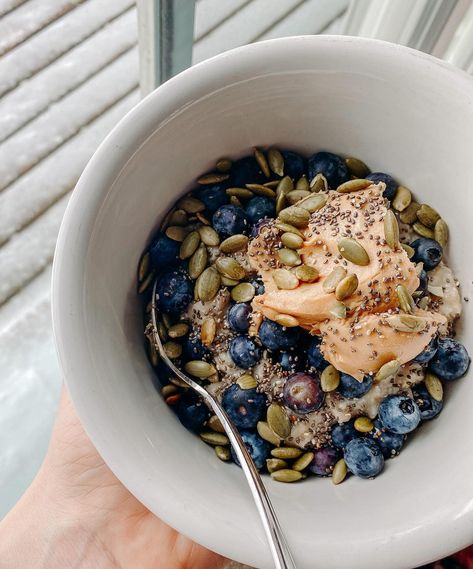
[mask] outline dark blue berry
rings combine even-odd
[[[419,424],[421,417],[419,408],[413,399],[403,395],[388,395],[380,404],[378,413],[380,421],[385,428],[393,433],[402,434],[406,434],[414,430]]]
[[[245,187],[245,184],[250,183],[263,183],[268,180],[263,173],[255,159],[254,156],[249,156],[240,159],[234,162],[230,171],[229,184],[234,187]]]
[[[237,303],[232,305],[228,311],[227,317],[229,325],[231,329],[237,332],[245,332],[249,329],[250,323],[249,319],[251,312],[251,308],[248,304],[244,303]]]
[[[406,437],[404,434],[397,434],[387,430],[377,418],[374,422],[374,429],[370,432],[370,436],[374,439],[380,448],[385,459],[387,459],[398,455],[404,444]]]
[[[309,180],[312,180],[320,172],[326,179],[330,188],[334,189],[349,179],[349,173],[346,165],[343,159],[339,156],[329,152],[323,151],[312,155],[308,160],[308,168]]]
[[[257,222],[265,218],[273,218],[275,215],[275,200],[268,197],[261,196],[257,196],[251,199],[250,199],[246,206],[246,213],[250,223],[253,225],[259,223]]]
[[[179,242],[171,239],[162,233],[159,233],[150,248],[150,257],[152,266],[156,270],[161,270],[177,262],[179,254],[180,244]]]
[[[266,463],[266,459],[270,457],[270,451],[271,447],[269,443],[265,441],[252,431],[241,431],[240,434],[257,469],[262,470]],[[232,446],[231,451],[232,457],[235,463],[240,467],[240,463]]]
[[[265,396],[254,389],[242,389],[236,384],[232,384],[224,393],[222,399],[222,404],[229,417],[238,429],[248,429],[255,428],[258,422],[264,418],[266,411],[266,400]]]
[[[269,319],[265,319],[259,328],[258,335],[263,345],[270,350],[286,350],[295,346],[299,340],[300,334],[300,329],[297,327],[286,328]]]
[[[340,457],[340,452],[338,449],[331,447],[324,447],[314,451],[314,457],[308,467],[309,471],[318,476],[328,476],[332,474],[334,466]]]
[[[206,208],[209,212],[213,214],[218,208],[228,203],[228,198],[225,191],[225,187],[219,183],[215,185],[204,186],[193,191],[196,198],[203,202]]]
[[[440,263],[443,254],[443,250],[440,244],[436,240],[425,238],[419,238],[412,242],[411,245],[415,252],[411,260],[416,263],[422,262],[425,270],[429,271],[435,268]]]
[[[193,298],[193,284],[188,274],[183,269],[176,269],[163,272],[158,281],[156,290],[158,298],[158,303],[160,310],[173,314],[179,314],[185,310]]]
[[[183,355],[184,359],[189,360],[201,360],[205,358],[211,354],[207,349],[202,343],[200,339],[196,337],[188,337],[183,343]]]
[[[434,336],[429,343],[420,354],[418,354],[413,360],[419,363],[426,363],[430,361],[435,355],[437,351],[438,347],[438,340],[437,336]]]
[[[288,372],[294,373],[301,370],[304,363],[303,359],[297,351],[280,351],[275,353],[273,357],[273,361],[281,366],[282,370]]]
[[[399,184],[389,175],[385,173],[379,172],[374,172],[367,175],[366,179],[370,180],[376,183],[384,182],[386,186],[383,194],[385,198],[391,201],[394,197],[396,193]]]
[[[350,441],[345,448],[344,457],[346,463],[349,470],[355,475],[362,478],[371,478],[376,476],[383,470],[384,464],[384,456],[379,446],[371,438],[355,438]]]
[[[156,368],[155,367],[155,372],[152,377],[153,384],[159,392],[163,386],[170,384],[170,376],[174,375],[164,361],[160,359]]]
[[[417,290],[422,292],[425,293],[427,292],[428,281],[428,277],[427,273],[423,268],[418,276],[419,278],[419,285],[417,289]]]
[[[466,349],[463,345],[451,338],[444,338],[438,340],[438,348],[436,353],[429,363],[429,368],[442,379],[446,381],[456,380],[466,374],[470,364],[470,358]]]
[[[249,279],[249,282],[254,286],[256,295],[260,295],[264,294],[265,290],[265,288],[262,280],[257,276]]]
[[[237,336],[230,341],[229,350],[230,355],[234,363],[239,367],[244,369],[248,369],[255,366],[259,361],[261,357],[261,350],[251,338],[247,336]]]
[[[324,400],[324,393],[321,388],[319,378],[315,375],[299,372],[290,376],[285,383],[283,390],[283,399],[286,406],[299,413],[304,414],[314,411],[320,408]]]
[[[414,400],[417,404],[420,411],[422,421],[433,419],[442,411],[443,405],[443,401],[438,401],[431,397],[426,388],[424,384],[417,384],[412,388]]]
[[[340,383],[338,389],[341,395],[346,398],[359,398],[366,394],[372,386],[373,380],[371,376],[367,375],[364,377],[362,382],[360,382],[353,377],[347,374],[343,373],[340,376]]]
[[[286,150],[281,152],[284,160],[284,175],[290,176],[293,179],[297,181],[300,177],[304,175],[306,171],[306,159],[299,154],[295,152]]]
[[[231,204],[227,204],[217,209],[212,218],[212,223],[214,228],[222,239],[227,238],[235,234],[246,234],[249,227],[247,216],[243,209],[237,206]]]
[[[193,432],[199,432],[210,416],[209,410],[205,404],[194,397],[184,396],[179,402],[176,409],[177,416],[184,427]]]
[[[307,350],[308,360],[309,366],[313,367],[319,370],[325,369],[329,364],[324,358],[320,349],[321,339],[320,337],[311,337],[309,345]]]
[[[332,442],[335,447],[343,449],[352,439],[361,436],[359,432],[354,428],[354,419],[343,423],[333,425],[331,432]]]

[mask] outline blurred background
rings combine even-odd
[[[53,345],[50,311],[50,287],[51,265],[59,226],[71,191],[87,162],[109,130],[144,95],[178,71],[221,52],[248,43],[285,36],[304,34],[349,34],[383,39],[427,51],[473,73],[473,0],[196,0],[138,0],[138,7],[134,0],[0,0],[0,518],[12,507],[36,473],[45,452],[62,382]]]

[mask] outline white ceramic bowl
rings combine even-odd
[[[151,371],[144,354],[140,311],[134,286],[138,257],[167,209],[199,173],[206,171],[219,156],[235,157],[256,145],[276,145],[310,153],[322,148],[362,158],[375,170],[388,171],[441,212],[451,227],[450,262],[463,285],[463,296],[471,295],[473,275],[473,170],[470,162],[473,145],[473,79],[430,56],[386,43],[345,37],[318,36],[281,39],[236,49],[191,68],[163,85],[134,108],[104,141],[83,174],[69,204],[61,230],[54,266],[53,299],[55,338],[65,378],[84,426],[111,469],[139,500],[169,524],[200,543],[220,553],[259,568],[272,567],[260,524],[240,469],[216,460],[213,451],[183,429],[152,386]],[[327,479],[314,478],[292,486],[265,480],[300,569],[331,568],[389,569],[410,568],[452,552],[473,542],[473,382],[466,376],[449,391],[446,407],[439,419],[423,427],[396,459],[388,462],[384,473],[372,482],[353,478],[336,487]],[[461,338],[473,354],[471,304],[465,303]]]

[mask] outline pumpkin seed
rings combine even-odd
[[[225,446],[231,444],[228,438],[225,434],[212,431],[204,431],[200,433],[200,438],[206,443],[213,446]]]
[[[437,297],[442,298],[443,298],[444,294],[442,286],[436,286],[429,284],[428,283],[427,289],[429,293],[430,294]]]
[[[355,292],[359,284],[357,275],[352,273],[353,274],[348,274],[345,278],[340,281],[336,288],[335,292],[335,296],[337,300],[341,301],[350,296]]]
[[[395,196],[392,202],[392,206],[395,210],[399,212],[403,212],[410,205],[412,201],[412,194],[409,189],[404,186],[400,185],[397,189]]]
[[[185,238],[181,245],[179,255],[180,259],[183,260],[187,259],[193,255],[197,249],[199,245],[200,241],[200,235],[198,231],[191,231]]]
[[[362,161],[356,158],[352,157],[345,158],[345,163],[349,171],[349,173],[357,178],[365,178],[370,172],[370,170],[366,164]]]
[[[430,298],[427,296],[423,296],[418,303],[418,307],[422,310],[427,310],[428,307],[430,303]]]
[[[275,206],[276,214],[277,216],[281,211],[281,210],[285,208],[287,204],[286,195],[282,193],[281,193],[277,195],[276,200]]]
[[[269,473],[276,472],[277,470],[286,469],[288,468],[288,464],[285,460],[274,458],[270,458],[272,459],[266,459],[266,466]]]
[[[254,154],[255,158],[263,173],[266,177],[270,177],[271,172],[266,158],[264,152],[260,149],[256,147],[254,147]]]
[[[374,183],[370,180],[362,179],[357,178],[352,180],[345,182],[338,186],[336,191],[340,193],[349,193],[358,191],[363,190],[372,185]]]
[[[282,233],[281,240],[284,246],[290,249],[294,249],[296,250],[302,247],[304,241],[303,238],[293,233],[286,232],[288,233]]]
[[[370,432],[373,428],[374,427],[373,423],[370,418],[366,417],[359,417],[355,419],[354,423],[354,427],[358,432],[365,433]]]
[[[215,445],[215,453],[218,458],[223,461],[226,462],[230,461],[231,457],[231,452],[229,447],[219,445]]]
[[[251,184],[246,184],[246,188],[252,191],[254,194],[266,197],[273,198],[273,200],[276,196],[276,195],[275,191],[263,185],[259,184],[253,184],[255,183]]]
[[[166,342],[168,339],[167,329],[163,323],[164,322],[159,321],[158,320],[157,325],[158,334],[162,342]]]
[[[177,202],[177,208],[181,209],[188,213],[192,214],[196,214],[197,212],[201,212],[205,210],[205,206],[203,202],[193,197],[189,196],[186,196]]]
[[[388,362],[381,366],[381,367],[375,375],[374,378],[375,381],[381,381],[389,377],[393,376],[397,374],[401,366],[401,363],[395,359]]]
[[[385,215],[384,220],[384,231],[386,243],[387,243],[391,250],[396,250],[399,244],[399,226],[395,215],[392,210],[388,209]]]
[[[195,216],[202,224],[206,226],[210,226],[211,224],[209,220],[201,213],[203,212],[197,212],[195,215]]]
[[[415,232],[419,235],[426,238],[433,239],[434,239],[434,231],[428,227],[422,224],[422,223],[418,221],[413,223],[412,227]]]
[[[301,200],[308,197],[312,195],[310,191],[304,190],[299,190],[295,189],[297,190],[293,190],[286,194],[286,198],[289,205],[294,205]]]
[[[403,243],[401,243],[401,247],[405,250],[407,254],[409,259],[412,259],[415,253],[415,251],[410,245]]]
[[[323,289],[326,293],[330,293],[335,292],[336,288],[341,281],[346,277],[347,273],[346,269],[341,266],[336,266],[332,271],[325,279],[322,284]]]
[[[302,228],[307,226],[309,222],[310,218],[310,213],[305,209],[301,207],[293,206],[283,209],[279,214],[280,220],[284,222],[292,225],[298,228]]]
[[[197,179],[197,183],[202,185],[213,184],[217,184],[222,182],[228,179],[230,175],[223,173],[219,173],[213,172],[211,173],[205,174],[201,176]]]
[[[189,326],[187,323],[183,322],[179,322],[179,323],[172,325],[168,330],[168,334],[170,338],[179,338],[185,336],[189,331]]]
[[[186,372],[193,376],[201,379],[205,379],[216,373],[216,368],[210,363],[199,360],[192,360],[183,365]]]
[[[303,235],[301,231],[292,225],[283,222],[278,220],[275,224],[275,227],[281,231],[295,234],[302,238],[303,238]]]
[[[181,209],[177,209],[172,212],[172,213],[169,219],[169,225],[172,226],[183,226],[187,225],[188,221],[187,213],[183,210]]]
[[[446,247],[448,241],[449,233],[448,225],[446,223],[443,219],[439,219],[435,224],[434,233],[434,237],[436,241],[440,244],[442,248]]]
[[[437,401],[442,401],[443,397],[443,386],[441,381],[436,375],[429,371],[427,371],[424,381],[426,389],[432,398]]]
[[[147,275],[149,270],[150,264],[150,255],[147,251],[141,258],[139,263],[138,270],[138,281],[141,283]]]
[[[214,431],[221,433],[225,433],[225,430],[220,420],[216,415],[212,415],[209,419],[207,423],[208,426]]]
[[[277,314],[274,319],[275,322],[284,327],[295,327],[299,326],[299,321],[294,317],[290,315],[286,314]]]
[[[219,245],[220,241],[219,234],[211,227],[207,226],[203,226],[198,228],[199,233],[202,241],[206,246],[214,247]]]
[[[422,262],[418,262],[415,267],[417,276],[420,276],[423,270],[424,263]]]
[[[426,320],[413,315],[403,314],[398,314],[386,318],[388,325],[397,330],[403,332],[407,332],[411,333],[424,331],[426,327]]]
[[[272,274],[273,279],[278,288],[278,289],[289,290],[295,289],[299,284],[299,280],[296,276],[286,269],[276,269]]]
[[[267,155],[269,166],[272,171],[279,176],[283,176],[284,172],[284,160],[283,156],[279,150],[273,147],[268,149]]]
[[[220,245],[220,250],[224,253],[231,253],[239,251],[246,248],[248,244],[249,238],[245,235],[241,234],[237,234],[229,237],[223,241]]]
[[[313,452],[306,452],[292,464],[292,469],[296,471],[302,471],[308,467],[312,461],[315,455]]]
[[[230,196],[230,204],[231,204],[238,207],[243,207],[242,202],[235,196]]]
[[[171,318],[168,313],[164,313],[163,312],[162,317],[163,322],[167,329],[171,327],[173,323],[172,322]]]
[[[251,389],[255,389],[257,386],[257,382],[255,378],[251,375],[249,374],[245,374],[241,376],[240,376],[236,382],[239,386],[240,388],[244,390]]]
[[[412,224],[416,221],[417,217],[417,212],[421,205],[414,201],[412,201],[406,209],[400,213],[400,218],[401,222],[408,224]]]
[[[222,275],[221,280],[222,285],[226,286],[231,287],[235,286],[239,284],[239,281],[234,279],[231,279],[225,276],[223,276]]]
[[[340,382],[340,373],[333,365],[329,364],[321,373],[320,378],[321,387],[324,392],[330,392],[336,390]]]
[[[198,278],[204,270],[207,264],[208,258],[208,254],[207,249],[204,245],[200,245],[192,256],[189,262],[188,268],[189,276],[194,280]]]
[[[167,237],[175,241],[182,242],[183,242],[185,238],[188,234],[189,233],[188,229],[181,226],[170,226],[166,229],[165,233]]]
[[[212,344],[215,338],[217,325],[215,319],[211,316],[207,316],[203,321],[201,327],[201,341],[204,346],[208,346]]]
[[[237,198],[245,200],[245,199],[249,199],[253,196],[253,192],[247,188],[243,188],[233,187],[234,188],[230,188],[226,189],[226,194],[229,196],[236,196]]]
[[[276,458],[285,459],[290,460],[299,458],[303,453],[301,449],[293,447],[282,447],[271,450],[271,455]]]
[[[300,177],[296,184],[296,190],[310,190],[310,185],[305,175],[302,175],[301,179]]]
[[[310,188],[312,192],[316,193],[321,192],[325,192],[329,189],[327,180],[326,179],[323,175],[319,173],[311,180],[310,184]]]
[[[307,265],[303,264],[293,269],[294,273],[299,280],[303,282],[315,282],[319,277],[319,273],[317,269]]]
[[[169,385],[165,385],[161,390],[161,393],[164,398],[166,398],[171,395],[176,394],[178,391],[178,387],[172,384],[167,384]]]
[[[261,438],[265,440],[275,446],[279,447],[280,443],[280,439],[269,426],[267,422],[259,421],[257,424],[257,431]]]
[[[436,223],[441,218],[437,211],[430,206],[426,204],[422,204],[416,213],[418,220],[425,226],[430,228],[434,228]]]
[[[411,314],[414,312],[415,304],[413,299],[411,295],[405,286],[399,283],[395,288],[401,310],[406,313]]]
[[[231,169],[232,165],[232,161],[230,159],[226,158],[220,158],[216,163],[216,169],[220,172],[227,172]]]
[[[333,316],[337,318],[342,319],[346,318],[347,312],[347,308],[344,304],[340,303],[336,303],[338,304],[335,304],[330,308],[329,313]]]
[[[177,343],[172,341],[167,341],[163,346],[165,352],[169,359],[175,359],[179,358],[182,353],[182,347],[181,345]]]
[[[151,285],[154,279],[155,275],[154,271],[151,271],[147,276],[141,283],[138,288],[138,294],[141,294],[147,290]]]
[[[282,264],[293,267],[301,264],[301,259],[298,253],[292,249],[282,248],[277,251],[278,258]]]
[[[346,477],[347,473],[347,466],[343,458],[338,460],[333,469],[332,476],[332,480],[333,484],[337,485],[344,481]]]
[[[326,193],[320,192],[316,194],[311,194],[297,203],[297,206],[306,210],[310,213],[313,213],[319,210],[326,205],[328,197]]]
[[[340,253],[345,259],[357,265],[361,266],[365,266],[369,264],[370,260],[368,254],[362,245],[356,240],[352,238],[343,238],[338,241],[337,246]]]
[[[234,259],[230,257],[219,257],[216,262],[216,267],[219,272],[223,275],[228,277],[232,279],[239,280],[246,276],[246,272],[244,268]]]
[[[245,282],[237,285],[232,289],[231,294],[232,299],[236,302],[248,302],[252,300],[255,295],[255,288],[251,283]]]
[[[169,377],[169,381],[175,386],[180,387],[178,388],[188,389],[189,387],[189,385],[184,381],[180,378],[176,376],[172,375]]]
[[[280,180],[271,180],[273,181],[265,182],[263,185],[271,189],[275,189],[278,187]]]
[[[272,478],[277,481],[286,483],[290,483],[298,481],[302,479],[302,474],[296,470],[288,469],[282,469],[271,473]]]
[[[288,176],[284,176],[279,182],[276,189],[276,193],[279,197],[280,193],[285,195],[294,189],[294,185],[292,179]]]
[[[198,297],[201,301],[206,302],[212,300],[216,295],[220,287],[221,281],[221,277],[217,270],[213,267],[207,267],[198,278],[196,282],[196,290]]]
[[[284,439],[288,437],[291,432],[291,423],[287,414],[283,407],[277,404],[273,403],[268,407],[267,414],[267,423],[270,428],[279,438]]]

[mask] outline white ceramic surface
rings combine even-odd
[[[389,171],[442,213],[452,229],[449,259],[463,285],[463,296],[472,295],[473,188],[473,79],[429,56],[394,45],[355,38],[320,36],[283,39],[248,46],[226,53],[187,70],[158,89],[128,114],[105,140],[81,177],[65,216],[56,253],[53,282],[53,312],[56,342],[64,375],[86,430],[116,475],[152,511],[191,538],[223,554],[262,569],[272,566],[255,509],[239,468],[216,461],[213,452],[182,428],[151,385],[151,371],[145,358],[134,278],[139,256],[166,209],[197,175],[210,167],[217,156],[237,156],[254,145],[276,145],[308,152],[324,149],[361,157],[375,170]],[[396,569],[413,567],[455,551],[473,541],[473,443],[473,378],[465,377],[449,390],[446,407],[439,419],[425,426],[374,482],[352,478],[336,488],[329,480],[314,478],[292,486],[265,480],[301,569],[330,568]],[[473,354],[471,304],[466,304],[460,336]]]

